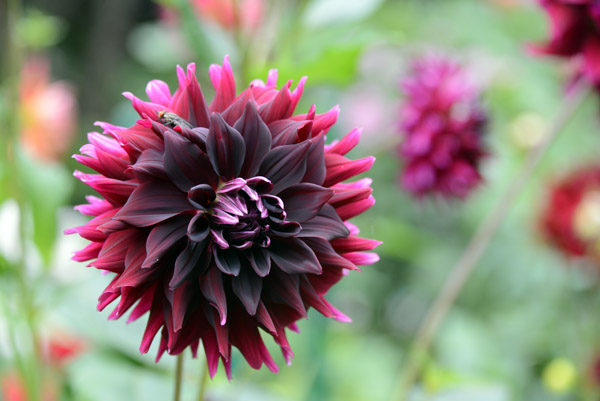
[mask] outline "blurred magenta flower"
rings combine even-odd
[[[20,90],[21,112],[21,137],[24,147],[35,156],[45,161],[54,162],[61,161],[70,147],[75,136],[76,120],[76,101],[72,87],[64,82],[49,82],[50,76],[49,61],[39,56],[28,59],[22,71]]]
[[[240,29],[246,32],[250,32],[256,29],[262,21],[265,10],[264,0],[193,0],[192,4],[195,8],[199,16],[215,22],[224,28],[229,30]]]
[[[272,335],[289,364],[293,355],[286,337],[286,327],[296,331],[295,321],[306,316],[310,306],[326,316],[348,322],[348,318],[327,302],[323,295],[349,271],[379,260],[375,253],[362,253],[376,247],[380,242],[358,237],[358,229],[346,221],[370,208],[374,203],[368,178],[346,183],[341,182],[369,170],[375,158],[351,160],[343,156],[359,142],[360,132],[355,129],[339,141],[325,146],[325,134],[337,120],[338,108],[317,115],[313,105],[307,114],[293,115],[307,78],[303,78],[292,92],[290,80],[280,90],[276,89],[277,70],[271,70],[266,83],[256,80],[238,96],[233,74],[227,56],[222,66],[212,65],[208,71],[217,95],[208,106],[195,76],[195,65],[177,69],[179,87],[173,95],[165,82],[154,80],[147,85],[149,103],[125,92],[142,118],[129,129],[99,122],[106,135],[92,132],[76,159],[100,174],[74,173],[78,178],[98,191],[105,199],[89,196],[89,203],[77,207],[80,212],[95,217],[85,225],[71,230],[92,242],[73,257],[78,261],[94,260],[90,265],[116,275],[99,299],[98,310],[121,298],[110,319],[120,318],[137,302],[128,321],[150,312],[140,351],[146,354],[156,334],[160,331],[158,358],[165,352],[177,355],[190,346],[194,355],[202,339],[211,376],[215,375],[220,358],[230,378],[231,347],[236,346],[255,370],[265,363],[273,372],[278,370],[259,334],[259,328]]]
[[[535,53],[550,55],[572,59],[576,67],[576,75],[584,75],[596,85],[600,85],[600,3],[596,0],[537,0],[547,13],[550,20],[550,37],[547,43],[531,47]]]
[[[437,194],[447,197],[465,198],[482,180],[479,171],[479,164],[482,157],[486,154],[482,148],[482,140],[487,120],[479,102],[479,91],[470,81],[465,71],[457,64],[452,61],[438,57],[430,56],[416,61],[413,66],[412,75],[401,83],[407,98],[402,110],[401,128],[403,132],[404,139],[399,148],[399,152],[405,163],[401,181],[404,187],[415,196]]]
[[[546,239],[555,247],[568,256],[582,256],[586,255],[600,261],[600,167],[595,165],[579,169],[569,174],[551,186],[547,202],[541,215],[541,226]]]

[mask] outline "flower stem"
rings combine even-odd
[[[207,362],[202,370],[201,378],[199,384],[199,386],[198,401],[203,401],[205,400],[205,396],[206,388],[208,383],[209,373],[208,364]]]
[[[480,225],[446,280],[443,287],[427,313],[418,330],[414,341],[401,371],[400,379],[393,395],[393,400],[406,401],[412,387],[423,367],[433,338],[483,253],[506,216],[515,200],[529,179],[546,152],[564,128],[586,96],[590,91],[590,84],[584,79],[580,79],[567,94],[554,120],[539,146],[531,152],[505,191],[500,197],[497,203]]]
[[[183,366],[183,353],[180,353],[177,357],[176,361],[175,380],[174,397],[174,401],[180,401],[181,391],[182,374]]]

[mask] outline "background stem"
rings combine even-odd
[[[205,394],[208,382],[209,377],[209,373],[208,364],[207,362],[202,370],[201,378],[199,384],[199,386],[198,401],[204,401],[205,399]]]
[[[183,368],[183,353],[181,353],[177,356],[176,363],[175,380],[174,397],[174,401],[178,401],[180,400],[181,392],[182,372]]]
[[[577,83],[567,94],[554,120],[539,146],[530,153],[524,163],[495,206],[481,224],[448,277],[420,326],[401,373],[397,388],[392,399],[400,401],[406,400],[412,387],[423,367],[433,338],[471,273],[519,194],[546,152],[564,128],[585,97],[590,91],[590,84],[584,79],[580,79]]]

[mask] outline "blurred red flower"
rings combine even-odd
[[[600,3],[596,0],[538,0],[550,19],[550,38],[546,43],[531,47],[535,53],[544,54],[571,59],[576,64],[576,75],[584,75],[596,85],[600,85]]]
[[[36,157],[48,162],[56,162],[61,160],[69,149],[74,138],[76,126],[76,100],[71,86],[64,82],[49,82],[50,76],[48,61],[40,57],[35,57],[28,59],[22,71],[20,90],[21,114],[21,137],[24,147]]]
[[[405,189],[417,196],[437,194],[447,197],[465,198],[482,180],[479,171],[480,160],[486,154],[482,148],[482,137],[485,132],[487,119],[479,102],[479,91],[470,81],[468,75],[458,64],[443,58],[430,56],[419,60],[414,63],[412,75],[401,83],[407,98],[402,110],[401,127],[404,139],[399,148],[399,152],[405,163],[401,182]]]
[[[547,203],[541,215],[541,224],[544,235],[551,244],[567,255],[574,256],[589,256],[600,261],[600,166],[589,166],[572,172],[551,186]]]

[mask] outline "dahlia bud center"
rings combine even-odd
[[[226,182],[221,182],[215,191],[210,185],[202,184],[192,187],[188,193],[188,200],[196,209],[196,214],[191,220],[188,227],[188,236],[192,241],[203,242],[210,237],[216,246],[222,249],[234,248],[242,250],[257,246],[265,248],[269,247],[272,236],[286,237],[295,236],[301,229],[300,223],[288,221],[283,202],[279,197],[269,194],[272,188],[271,182],[263,177],[254,177],[250,179],[237,178]]]

